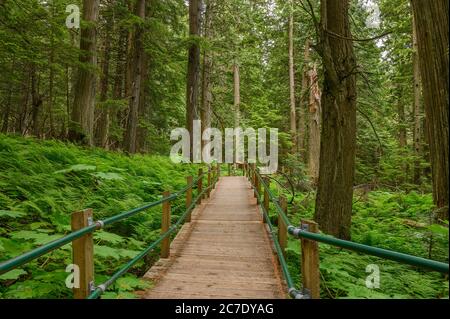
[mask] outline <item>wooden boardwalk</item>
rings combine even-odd
[[[221,177],[215,189],[211,194],[210,199],[206,200],[193,211],[191,222],[184,225],[171,245],[171,254],[169,258],[159,260],[147,273],[144,278],[151,280],[155,283],[153,288],[140,294],[142,298],[150,299],[157,298],[178,299],[201,298],[213,299],[274,298],[285,298],[285,289],[270,239],[249,184],[245,177]]]

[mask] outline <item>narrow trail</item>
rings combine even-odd
[[[169,258],[161,259],[145,274],[144,278],[155,282],[154,287],[140,295],[144,298],[148,299],[161,298],[178,299],[201,298],[211,299],[230,298],[286,298],[284,284],[272,247],[272,243],[267,232],[249,183],[245,177],[221,177],[209,200],[206,200],[193,211],[191,222],[184,225],[171,245],[171,254]]]

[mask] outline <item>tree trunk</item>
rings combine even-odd
[[[49,66],[49,93],[47,107],[47,111],[49,115],[50,123],[50,128],[49,133],[51,139],[55,133],[53,113],[54,85],[55,71],[53,66],[55,57],[55,45],[54,32],[52,28],[50,35],[50,43]],[[55,7],[52,3],[51,8],[52,19],[55,14]]]
[[[6,133],[8,133],[9,127],[9,122],[11,111],[12,96],[13,90],[12,86],[10,85],[7,90],[7,98],[6,96],[3,114],[3,120],[1,132]],[[10,72],[14,72],[15,70],[15,59],[13,59]]]
[[[113,90],[113,100],[120,100],[123,98],[127,64],[126,60],[127,50],[127,46],[128,32],[124,29],[118,27],[117,32],[120,34],[117,42],[116,47],[117,52],[114,79]],[[120,113],[115,107],[110,113],[111,125],[117,131],[122,127],[120,122],[121,118]],[[117,149],[120,145],[118,136],[117,132],[113,132],[116,134],[110,134],[108,141],[109,141],[107,148]]]
[[[42,103],[42,99],[38,91],[38,81],[37,77],[38,77],[36,69],[36,67],[33,63],[31,74],[31,89],[32,107],[31,111],[32,117],[32,131],[34,136],[38,137],[40,136],[39,123],[39,115],[41,111]]]
[[[28,105],[30,93],[30,89],[31,77],[32,70],[30,66],[27,66],[23,73],[23,80],[21,90],[23,92],[21,101],[20,105],[17,109],[15,127],[15,132],[22,135],[26,134],[26,124],[28,116],[27,117],[28,111]]]
[[[139,106],[138,113],[139,119],[145,120],[148,115],[148,109],[146,103],[146,97],[149,93],[148,90],[148,86],[145,86],[148,76],[148,57],[143,50],[143,56],[141,78],[141,83],[142,89],[141,87]],[[142,126],[138,126],[137,137],[137,151],[143,152],[144,151],[149,151],[146,148],[147,128]]]
[[[144,49],[143,44],[143,35],[144,31],[141,26],[136,26],[132,39],[133,46],[132,51],[131,76],[131,86],[128,118],[127,119],[127,126],[124,141],[124,149],[130,153],[136,153],[137,149],[137,138],[138,116],[140,100],[141,99],[142,79],[141,73],[142,73]],[[135,15],[142,19],[145,19],[145,0],[138,0],[136,4]]]
[[[407,132],[406,128],[407,124],[405,113],[405,110],[403,98],[403,90],[401,86],[402,85],[398,85],[397,98],[397,105],[398,127],[398,141],[402,160],[401,169],[401,175],[397,177],[399,184],[403,183],[407,181],[408,171],[408,166],[405,160],[407,156]]]
[[[13,88],[9,87],[6,100],[5,105],[3,116],[2,130],[0,130],[4,133],[6,133],[8,132],[9,122],[10,113],[11,109],[12,89]]]
[[[234,125],[235,129],[239,127],[240,127],[240,105],[241,101],[240,96],[240,70],[239,66],[236,62],[233,64],[234,90]],[[240,143],[239,135],[235,135],[235,150],[238,150],[238,145],[239,147]],[[235,160],[237,159],[236,158],[237,154],[235,154],[234,163],[240,163]]]
[[[100,102],[105,102],[108,98],[109,74],[111,44],[111,37],[112,19],[109,18],[107,21],[106,33],[104,43],[104,48],[102,68],[102,72],[100,88]],[[96,130],[95,134],[96,140],[96,145],[107,149],[108,145],[109,125],[110,118],[110,114],[109,109],[102,104],[98,111],[98,119],[96,123]]]
[[[354,54],[352,41],[344,38],[351,38],[348,13],[349,7],[349,1],[321,0],[321,13],[322,17],[321,32],[321,43],[319,50],[323,60],[324,70],[324,77],[322,100],[322,124],[320,158],[319,179],[316,201],[315,218],[322,231],[342,239],[349,239],[350,235],[356,143],[356,59]]]
[[[301,94],[299,103],[298,114],[298,140],[297,145],[299,152],[301,160],[306,163],[306,147],[305,143],[306,123],[305,115],[308,102],[308,97],[307,99],[309,89],[308,76],[310,58],[309,57],[310,45],[310,41],[308,38],[305,43],[304,53],[303,60],[303,65]]]
[[[211,81],[212,61],[211,54],[206,48],[203,54],[202,90],[202,106],[201,110],[202,132],[207,128],[211,127],[211,114],[212,110],[211,108],[212,100],[211,85]],[[205,14],[204,35],[207,40],[211,39],[212,35],[212,10],[211,1],[208,0]],[[202,150],[207,141],[202,140]]]
[[[314,185],[317,185],[319,174],[320,148],[320,134],[321,112],[321,94],[318,81],[317,67],[315,64],[309,72],[310,93],[309,96],[309,140],[308,165],[309,175]]]
[[[449,154],[448,148],[449,142],[449,125],[448,121],[449,111],[448,88],[449,84],[448,27],[448,20],[449,0],[441,0],[425,1],[421,0],[411,0],[415,22],[415,27],[417,38],[419,60],[423,90],[425,112],[427,119],[427,129],[431,163],[434,202],[439,212],[436,217],[448,220],[449,174],[448,158]]]
[[[234,86],[234,124],[235,128],[239,127],[240,125],[240,101],[241,103],[240,96],[240,69],[238,64],[234,62],[233,66]]]
[[[193,121],[199,119],[199,114],[197,109],[199,86],[200,50],[198,43],[192,43],[189,49],[188,58],[186,102],[186,127],[190,134],[190,150],[191,162],[193,159]],[[189,0],[189,32],[190,36],[200,36],[200,0]]]
[[[297,134],[296,119],[295,89],[294,62],[294,43],[293,39],[294,35],[293,8],[293,0],[291,0],[290,4],[289,27],[289,77],[290,99],[290,127],[292,142],[293,143],[292,148],[292,152],[294,155],[297,151],[297,139],[296,132]]]
[[[421,171],[420,164],[420,159],[422,155],[422,143],[421,139],[422,133],[421,121],[422,117],[421,104],[421,93],[420,74],[420,70],[418,54],[418,48],[417,37],[415,29],[415,20],[413,16],[413,30],[412,35],[413,49],[413,73],[414,85],[413,94],[414,98],[413,103],[414,125],[413,139],[414,147],[414,152],[416,159],[414,165],[414,171],[413,182],[418,185],[420,182]]]
[[[81,28],[80,50],[82,51],[79,60],[82,65],[78,69],[77,79],[74,90],[74,101],[72,109],[71,120],[69,132],[69,139],[73,141],[80,142],[92,146],[94,138],[93,133],[95,104],[96,78],[95,68],[97,67],[97,59],[96,48],[97,36],[96,23],[98,19],[99,7],[99,0],[83,0],[83,18],[88,24]]]

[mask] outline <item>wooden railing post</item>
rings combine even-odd
[[[198,195],[202,193],[203,179],[203,178],[199,176],[202,176],[203,174],[203,169],[200,168],[198,172],[198,176],[199,178],[197,184]],[[198,200],[197,204],[201,204],[202,196],[198,196]]]
[[[193,177],[191,176],[187,176],[186,181],[187,179],[187,185],[191,185],[188,189],[186,193],[186,209],[187,209],[191,206],[192,202],[192,187]],[[190,222],[191,220],[191,216],[192,210],[186,217],[186,222]]]
[[[162,204],[162,215],[161,230],[161,234],[165,233],[169,230],[171,222],[170,209],[170,201],[167,201]],[[161,243],[161,258],[168,258],[170,255],[170,236],[167,236]],[[166,191],[162,194],[164,198],[170,196],[170,192]]]
[[[254,197],[257,197],[256,188],[256,177],[255,168],[255,164],[251,164],[251,172],[249,176],[249,179],[254,188]]]
[[[259,179],[256,173],[256,170],[255,172],[254,178],[255,180],[255,184],[257,192],[260,196],[262,196],[261,191],[261,184]],[[260,203],[260,199],[258,199],[258,204]]]
[[[287,238],[287,228],[281,215],[278,215],[278,240],[284,256],[285,258],[286,256]],[[281,195],[279,198],[279,202],[282,209],[285,214],[287,214],[287,200],[285,196]]]
[[[79,285],[74,285],[73,291],[74,299],[86,299],[94,286],[94,264],[93,249],[94,245],[93,240],[93,234],[91,233],[72,241],[73,260],[73,264],[77,266],[79,271]],[[80,229],[88,226],[93,223],[93,214],[92,209],[87,209],[83,211],[75,212],[71,215],[71,227],[72,231],[76,231]],[[77,267],[73,270],[76,271]]]
[[[268,190],[265,187],[264,192],[264,206],[267,213],[267,217],[269,218],[269,207],[270,202]],[[270,182],[268,178],[266,177],[265,176],[264,181],[268,189],[270,186]],[[266,221],[263,217],[263,222],[266,223]]]
[[[301,238],[301,251],[302,249],[301,258],[301,268],[303,287],[304,289],[308,290],[310,295],[312,299],[320,299],[320,283],[319,260],[319,249],[318,242]],[[318,231],[318,226],[316,222],[308,220],[301,220],[301,228],[306,231],[317,233]]]
[[[208,171],[207,185],[208,189],[205,195],[205,198],[209,198],[210,197],[211,187],[211,169],[209,166]]]

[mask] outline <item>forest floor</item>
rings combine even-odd
[[[68,233],[70,229],[70,213],[88,207],[92,208],[96,219],[104,218],[158,199],[164,190],[177,190],[185,186],[187,175],[196,175],[198,166],[172,164],[167,157],[138,155],[130,156],[97,149],[81,148],[55,141],[45,141],[0,135],[0,261],[6,260]],[[448,262],[448,228],[430,223],[429,216],[433,206],[431,194],[408,193],[377,190],[362,196],[355,195],[352,231],[352,240],[357,242],[398,251],[422,257]],[[322,287],[322,298],[448,298],[448,278],[440,274],[422,270],[377,258],[346,251],[322,244],[320,248]],[[95,271],[96,283],[101,283],[117,269],[160,235],[160,209],[155,208],[95,234]],[[71,298],[71,290],[64,285],[67,274],[64,268],[72,262],[70,244],[40,258],[21,268],[0,276],[0,298]],[[157,250],[122,277],[102,298],[138,298],[131,291],[148,288],[149,283],[139,278],[158,257]],[[314,194],[298,193],[289,209],[292,222],[297,225],[301,218],[311,218],[314,210]],[[299,240],[289,239],[287,251],[287,259],[295,280],[299,283]],[[378,265],[380,272],[380,288],[372,289],[366,288],[367,265]],[[180,215],[184,207],[183,199],[173,202],[173,219]]]

